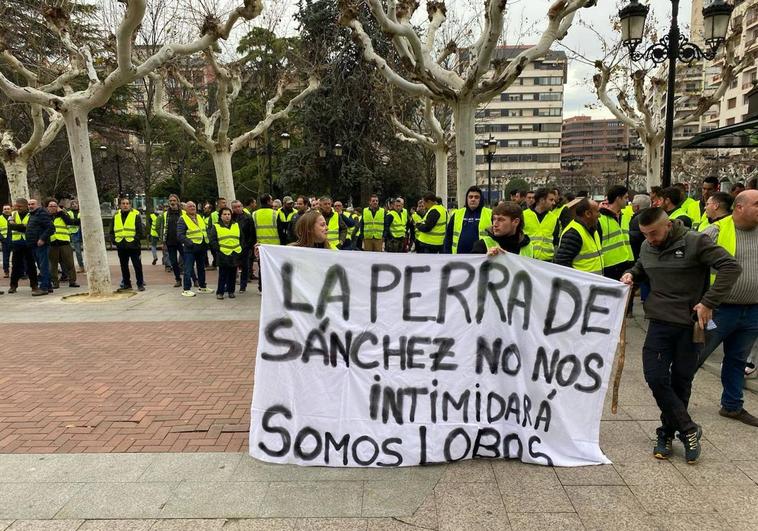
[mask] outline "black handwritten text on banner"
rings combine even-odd
[[[600,417],[622,321],[626,287],[612,280],[513,255],[489,259],[483,256],[444,256],[338,252],[287,247],[262,246],[263,298],[251,420],[250,452],[253,457],[270,462],[326,466],[385,467],[408,466],[483,457],[516,458],[531,463],[573,466],[609,462],[598,446]]]

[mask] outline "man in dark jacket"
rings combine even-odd
[[[182,247],[177,236],[177,225],[182,213],[180,206],[179,196],[172,194],[169,197],[169,207],[163,212],[162,238],[168,257],[170,270],[174,272],[175,282],[174,287],[181,287],[182,283],[181,279],[180,258],[182,254]]]
[[[238,223],[240,228],[240,236],[242,251],[240,259],[241,274],[240,278],[239,293],[245,293],[247,284],[250,278],[252,250],[256,241],[255,227],[250,216],[246,215],[241,201],[236,200],[231,202],[232,216],[232,221]]]
[[[9,229],[23,234],[23,239],[14,242],[13,253],[13,266],[9,293],[15,293],[21,273],[21,262],[25,264],[23,269],[29,278],[33,296],[41,296],[53,291],[50,276],[48,255],[50,238],[54,232],[54,228],[51,217],[45,209],[40,207],[37,200],[18,199],[15,203],[15,208],[21,218],[25,218],[28,213],[28,220],[26,224],[9,222]],[[39,280],[37,276],[37,268],[39,268]]]
[[[740,275],[741,269],[736,260],[704,234],[690,231],[678,220],[671,221],[662,208],[655,207],[644,210],[639,216],[640,228],[646,239],[641,248],[640,256],[635,265],[620,280],[629,286],[648,278],[652,290],[644,305],[646,317],[650,321],[643,349],[643,368],[645,378],[661,411],[661,425],[657,430],[657,441],[654,451],[655,458],[666,459],[671,455],[673,438],[677,433],[685,448],[685,458],[690,463],[694,463],[700,455],[702,430],[692,419],[687,410],[693,378],[698,365],[698,350],[693,341],[693,323],[704,331],[711,319],[713,310],[730,294],[731,287]],[[716,270],[715,282],[707,289],[711,268]]]
[[[444,254],[468,254],[472,253],[473,246],[483,237],[485,232],[491,225],[491,219],[492,213],[491,209],[484,206],[482,190],[477,186],[470,186],[466,194],[466,206],[455,210],[450,216],[447,225],[444,243]]]
[[[131,208],[130,200],[126,198],[120,198],[119,209],[115,214],[111,226],[110,233],[112,240],[116,245],[122,274],[121,289],[132,289],[129,265],[130,259],[134,269],[138,291],[145,291],[141,257],[141,241],[145,235],[143,223],[138,211]]]

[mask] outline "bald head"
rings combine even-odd
[[[758,227],[758,190],[746,190],[737,195],[733,204],[733,211],[732,215],[736,226],[740,229],[745,230],[751,230]]]

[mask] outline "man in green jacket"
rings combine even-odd
[[[621,282],[629,285],[649,279],[651,291],[644,304],[646,318],[650,320],[642,354],[644,376],[661,412],[661,425],[657,430],[657,441],[654,451],[655,458],[666,459],[671,455],[673,438],[677,433],[685,448],[685,456],[688,463],[695,463],[700,455],[702,430],[692,419],[687,409],[693,380],[698,364],[698,349],[693,340],[693,324],[704,331],[711,320],[713,312],[730,293],[731,287],[740,275],[741,269],[736,260],[704,234],[688,230],[680,220],[670,220],[663,208],[654,207],[645,210],[639,216],[640,229],[645,237],[637,263],[621,277]],[[715,282],[706,290],[711,268],[716,270]]]

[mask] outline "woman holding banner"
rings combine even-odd
[[[528,235],[524,234],[523,229],[524,222],[523,211],[517,203],[508,201],[498,204],[492,211],[492,226],[486,230],[486,235],[473,245],[472,253],[493,256],[507,252],[533,258],[533,247]]]
[[[302,247],[329,249],[333,249],[327,238],[328,232],[328,227],[325,219],[319,210],[315,209],[303,214],[298,220],[295,226],[295,233],[297,240],[290,245]]]

